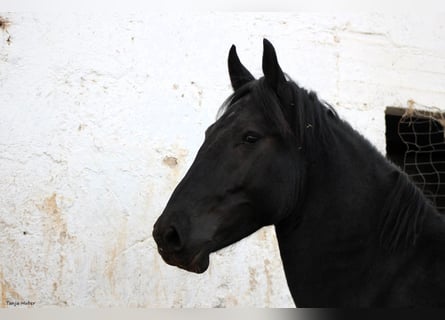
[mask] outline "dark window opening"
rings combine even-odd
[[[387,108],[385,116],[386,128],[386,146],[387,158],[389,159],[407,173],[414,182],[434,204],[440,212],[445,213],[445,114],[438,112],[428,112],[395,108]]]

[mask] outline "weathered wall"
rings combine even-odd
[[[2,307],[10,301],[32,301],[37,306],[135,306],[156,307],[265,306],[293,306],[285,281],[272,228],[265,228],[246,239],[211,256],[210,269],[202,275],[191,274],[166,265],[157,254],[151,234],[153,223],[160,214],[171,192],[192,161],[203,138],[204,129],[214,120],[218,107],[231,92],[226,67],[226,57],[231,43],[237,44],[240,57],[255,75],[261,75],[262,38],[267,37],[274,43],[283,69],[299,83],[314,90],[336,107],[341,116],[349,120],[384,153],[385,147],[384,106],[405,106],[409,98],[424,105],[445,107],[445,20],[443,16],[418,17],[408,16],[244,13],[99,15],[47,13],[21,14],[3,13],[0,25],[0,294]]]

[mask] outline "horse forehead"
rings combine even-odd
[[[260,123],[264,122],[264,116],[253,102],[251,97],[247,95],[241,98],[227,109],[225,113],[211,126],[209,131],[217,132],[221,132],[230,131],[236,129],[240,129],[244,128],[248,124]]]
[[[237,108],[237,110],[231,110],[227,116],[219,123],[214,129],[221,132],[230,132],[234,130],[238,131],[246,128],[250,125],[259,124],[262,122],[260,115],[250,112],[241,108]]]
[[[228,113],[224,120],[227,120],[228,123],[241,122],[255,122],[264,120],[264,116],[260,110],[259,110],[258,106],[254,104],[252,100],[246,98],[245,100],[241,101],[230,110],[228,110]]]
[[[228,112],[220,118],[217,122],[212,125],[214,131],[215,130],[219,131],[228,128],[230,128],[233,123],[239,118],[240,111],[240,107],[234,107],[229,110],[225,111]]]

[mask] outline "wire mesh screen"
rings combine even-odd
[[[433,112],[417,111],[409,108],[406,113],[401,117],[398,126],[398,134],[400,138],[406,146],[406,148],[403,159],[403,169],[424,193],[435,205],[441,213],[445,213],[445,132],[444,128],[445,124],[445,115],[439,112]]]

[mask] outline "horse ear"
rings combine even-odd
[[[237,54],[235,45],[232,46],[229,52],[228,61],[228,66],[230,78],[232,86],[235,91],[241,87],[248,82],[256,79],[252,75],[242,64],[239,59]]]
[[[263,39],[263,48],[264,46],[262,66],[264,75],[267,82],[272,88],[276,91],[281,84],[286,83],[286,79],[278,63],[277,56],[275,50],[273,46],[267,39]]]

